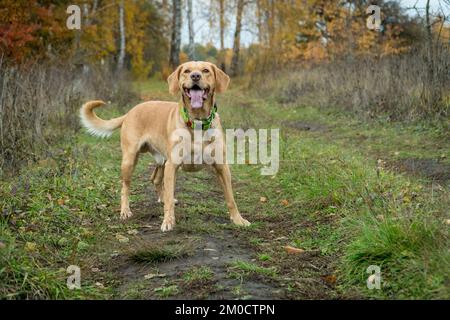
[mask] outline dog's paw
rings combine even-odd
[[[175,220],[172,218],[170,219],[164,219],[162,224],[161,227],[161,231],[164,232],[170,231],[174,229],[173,228],[175,224]]]
[[[124,209],[122,209],[120,214],[120,218],[123,220],[125,220],[129,218],[133,215],[130,209],[128,208]]]
[[[243,217],[239,215],[240,216],[231,217],[232,222],[237,225],[242,226],[250,226],[251,223],[247,220],[243,218]]]

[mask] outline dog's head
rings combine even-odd
[[[169,89],[170,93],[175,95],[181,92],[184,104],[192,111],[196,113],[200,110],[209,114],[210,111],[214,103],[214,97],[215,93],[220,93],[226,90],[230,81],[230,77],[212,63],[200,61],[191,61],[180,65],[168,78]]]

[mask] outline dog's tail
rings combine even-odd
[[[87,130],[90,134],[95,136],[102,137],[109,137],[115,129],[120,128],[125,118],[126,118],[126,114],[120,117],[108,120],[104,120],[98,117],[93,110],[94,109],[100,106],[105,105],[105,102],[98,100],[94,101],[90,101],[86,103],[81,107],[80,112],[80,117],[81,123]]]

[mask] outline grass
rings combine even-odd
[[[168,285],[170,286],[159,287],[154,289],[154,292],[161,298],[167,298],[177,294],[179,291],[178,286],[176,285]]]
[[[277,273],[276,269],[272,267],[270,268],[262,267],[255,264],[244,261],[236,261],[230,264],[228,271],[230,276],[234,278],[240,278],[252,275],[261,275],[271,277],[276,277]]]
[[[269,254],[265,254],[263,253],[258,255],[258,259],[261,261],[268,261],[272,260],[272,258]]]
[[[206,282],[212,279],[214,275],[214,272],[210,269],[212,268],[205,266],[201,266],[203,267],[195,267],[184,273],[183,278],[184,281],[189,284],[194,283],[201,283]]]
[[[234,235],[236,241],[248,243],[248,251],[256,262],[238,260],[228,266],[228,275],[239,279],[259,275],[278,281],[284,281],[290,298],[314,297],[323,298],[348,297],[390,299],[449,299],[448,287],[450,258],[448,250],[448,208],[450,203],[448,186],[438,181],[432,182],[423,176],[415,177],[398,173],[377,160],[436,159],[445,164],[449,163],[449,140],[442,128],[415,124],[403,125],[378,122],[363,123],[350,115],[331,109],[325,112],[298,104],[280,104],[274,98],[261,99],[238,88],[218,98],[219,111],[224,127],[280,128],[280,170],[274,177],[261,176],[258,165],[232,165],[233,182],[237,203],[243,216],[253,222],[251,229],[235,228],[228,223],[227,211],[219,186],[213,187],[204,179],[210,175],[208,171],[187,175],[178,194],[176,233],[206,237],[215,236],[224,230]],[[95,273],[89,271],[94,267],[112,264],[110,253],[116,251],[136,262],[155,264],[190,255],[190,243],[161,241],[152,245],[143,245],[126,232],[139,227],[139,221],[120,222],[118,215],[120,194],[120,146],[117,132],[110,140],[99,140],[80,132],[74,138],[75,143],[52,146],[48,157],[23,169],[16,177],[0,182],[0,297],[7,299],[95,299],[121,296],[115,275],[105,267]],[[140,298],[148,290],[163,299],[179,294],[178,282],[170,281],[149,289],[136,285],[125,297]],[[208,283],[214,275],[210,266],[191,268],[182,274],[182,281],[189,283]],[[69,291],[66,286],[68,265],[79,265],[82,271],[82,289]],[[381,270],[382,290],[368,290],[366,268],[376,264]],[[320,253],[314,258],[287,255],[281,246],[288,245]],[[153,95],[166,99],[165,85],[152,80],[140,88],[144,91],[151,90]],[[300,130],[283,124],[287,119],[291,122],[302,122],[320,126],[318,130]],[[317,295],[307,296],[295,283],[307,279],[320,279],[306,287],[308,292],[317,290]],[[336,284],[320,287],[324,273],[336,274]],[[121,113],[112,106],[99,111],[101,117],[112,117]],[[135,177],[149,175],[144,161],[140,161],[135,172]],[[132,206],[145,200],[143,194],[134,192],[131,198]],[[131,240],[124,245],[117,240],[116,234],[124,234]],[[132,187],[134,191],[148,186],[136,180]],[[244,288],[243,284],[234,288],[241,294]],[[102,282],[106,288],[96,287],[95,282]],[[268,199],[264,202],[259,201],[262,196]]]
[[[119,169],[114,165],[120,158],[118,151],[111,157],[109,146],[84,134],[80,134],[75,137],[75,144],[56,146],[50,149],[48,158],[25,168],[15,178],[0,182],[0,206],[2,214],[0,221],[0,240],[5,246],[0,253],[0,296],[4,298],[74,299],[85,298],[106,298],[111,296],[110,288],[100,289],[95,286],[96,280],[90,272],[90,265],[102,263],[102,258],[95,254],[98,250],[97,245],[105,241],[119,231],[125,231],[129,227],[118,223],[117,215],[111,213],[117,209],[118,184],[116,184]],[[69,265],[79,265],[82,273],[82,290],[69,290],[66,285],[67,274],[66,270]],[[99,275],[108,278],[107,273]],[[117,143],[117,133],[113,138]],[[110,228],[114,224],[115,229]]]

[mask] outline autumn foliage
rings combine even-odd
[[[418,17],[411,16],[397,2],[384,0],[372,1],[279,0],[256,0],[252,1],[232,0],[203,1],[194,3],[199,6],[209,8],[206,28],[210,28],[211,39],[220,40],[220,47],[190,43],[179,53],[179,61],[206,59],[235,74],[261,71],[287,64],[302,64],[328,62],[349,56],[378,58],[406,53],[425,38],[423,23]],[[68,30],[66,26],[67,8],[71,3],[66,0],[55,1],[43,0],[3,0],[0,9],[0,48],[2,56],[16,64],[38,59],[66,59],[78,65],[100,64],[115,69],[118,59],[121,43],[119,8],[123,2],[124,12],[125,65],[135,78],[141,79],[157,73],[167,75],[171,70],[169,63],[170,48],[180,46],[170,42],[174,26],[180,28],[180,24],[173,24],[174,15],[173,6],[175,1],[115,0],[111,1],[97,0],[85,0],[80,3],[82,26],[80,30]],[[367,9],[370,4],[379,5],[381,12],[381,29],[371,31],[367,26],[367,20],[370,14]],[[434,16],[432,31],[448,42],[449,30],[448,25]],[[256,37],[250,46],[241,49],[241,33],[245,28],[251,30]],[[226,48],[224,40],[226,34],[233,35],[232,48]],[[189,21],[182,20],[182,25],[190,25]],[[177,10],[185,10],[183,4]]]

